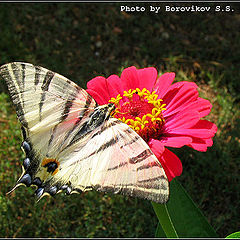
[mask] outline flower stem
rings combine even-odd
[[[155,212],[158,218],[160,225],[161,223],[162,228],[165,233],[168,239],[169,238],[179,238],[174,226],[169,215],[168,210],[166,204],[160,204],[153,202],[151,202]]]

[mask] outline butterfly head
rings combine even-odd
[[[101,105],[97,107],[96,108],[93,115],[98,114],[96,115],[103,117],[104,119],[102,120],[108,120],[110,116],[113,116],[115,112],[114,112],[116,108],[114,104],[112,103],[107,103],[109,104]]]
[[[115,113],[116,106],[112,103],[108,103],[110,104],[107,104],[108,108],[108,112],[110,116],[113,116]]]

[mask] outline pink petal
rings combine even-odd
[[[207,139],[205,139],[193,138],[193,141],[190,145],[189,143],[189,147],[191,147],[196,150],[198,151],[202,151],[203,152],[207,151],[207,147],[211,147],[213,144],[213,142],[211,138]]]
[[[197,125],[194,126],[194,128],[198,129],[202,129],[206,128],[214,132],[215,134],[217,130],[217,126],[213,123],[207,120],[200,120]]]
[[[186,136],[190,136],[193,137],[206,139],[211,138],[214,136],[217,130],[217,126],[213,123],[209,121],[205,120],[199,120],[199,121],[196,125],[189,129],[177,129],[169,130],[168,133],[178,134]]]
[[[181,107],[176,109],[172,111],[168,111],[163,112],[164,117],[167,117],[172,115],[179,111],[187,111],[189,112],[194,111],[198,111],[200,115],[199,114],[200,118],[201,118],[209,114],[211,110],[212,106],[208,100],[204,99],[203,99],[199,97],[196,101],[184,103],[183,104]]]
[[[137,89],[135,88],[139,87],[139,80],[136,67],[132,66],[133,67],[129,67],[125,69],[124,69],[121,75],[121,79],[123,88],[126,92],[127,91],[130,89]]]
[[[109,102],[105,100],[107,99],[105,99],[97,92],[91,89],[90,89],[85,90],[89,93],[87,94],[90,94],[99,105],[103,105],[108,103]]]
[[[167,176],[169,183],[174,177],[179,176],[180,176],[182,172],[182,164],[179,158],[173,153],[167,149],[166,148],[162,155],[159,159],[160,162],[164,169]]]
[[[165,118],[165,132],[169,133],[170,132],[175,132],[175,130],[180,129],[180,130],[183,129],[189,128],[195,125],[199,122],[200,117],[198,112],[196,111],[192,111],[194,112],[180,112],[177,114],[167,118]]]
[[[169,73],[165,73],[158,78],[153,88],[154,91],[156,91],[156,93],[159,97],[161,100],[163,97],[166,93],[168,89],[174,80],[175,76],[175,73],[171,72]]]
[[[98,76],[94,78],[87,83],[87,88],[94,89],[101,88],[102,86],[106,87],[106,80],[105,78],[101,76]]]
[[[186,86],[187,84],[188,87],[192,87],[196,89],[199,87],[193,82],[185,81],[180,81],[182,82],[177,82],[171,85],[169,89],[170,90],[174,89],[175,88],[181,88],[184,84]]]
[[[179,148],[189,144],[192,143],[192,139],[191,137],[183,136],[164,136],[161,140],[162,144],[165,146]]]
[[[148,141],[148,144],[154,154],[157,158],[161,157],[161,156],[165,149],[163,143],[162,145],[161,141],[153,139],[150,139],[149,143]]]
[[[152,91],[153,86],[157,78],[157,70],[153,67],[147,67],[149,68],[145,68],[137,70],[139,82],[139,86],[138,87],[141,91],[144,88],[149,89],[147,90]]]
[[[196,102],[193,104],[192,104],[195,108],[200,114],[200,118],[207,116],[210,112],[212,107],[212,104],[207,100],[202,98],[198,98]]]
[[[110,98],[114,97],[114,98],[119,94],[123,95],[123,89],[122,85],[121,80],[117,75],[112,75],[107,78],[107,88],[109,92]]]
[[[213,141],[210,137],[209,139],[205,139],[207,147],[211,147],[213,145]]]
[[[94,78],[87,83],[87,91],[95,100],[99,104],[106,104],[110,100],[110,96],[108,91],[107,82],[105,78],[100,76]]]
[[[163,116],[166,116],[171,115],[180,111],[190,103],[197,100],[198,96],[198,92],[192,84],[189,84],[188,82],[186,83],[181,85],[180,88],[177,87],[170,90],[168,92],[164,97],[163,99],[163,103],[166,104],[166,111],[164,111]],[[176,84],[173,85],[177,86]]]
[[[193,137],[202,138],[210,138],[214,136],[214,133],[212,131],[205,129],[181,129],[179,130],[175,130],[171,132],[169,130],[169,133],[172,133],[181,135],[185,135]]]
[[[155,155],[159,160],[167,176],[169,181],[171,181],[174,177],[179,176],[182,172],[182,164],[179,158],[173,153],[164,147],[162,143],[159,140],[151,139],[148,144]]]

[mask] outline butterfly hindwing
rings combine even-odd
[[[100,191],[106,191],[140,197],[163,203],[167,201],[169,189],[166,175],[160,163],[147,144],[138,134],[127,125],[110,116],[114,104],[98,106],[92,97],[84,90],[66,78],[58,74],[41,67],[26,63],[15,63],[5,64],[0,69],[0,75],[6,80],[11,97],[17,111],[18,118],[22,126],[24,139],[23,146],[26,156],[23,165],[25,169],[22,176],[16,185],[23,183],[28,186],[33,184],[38,186],[36,193],[39,198],[46,193],[53,195],[61,190],[65,190],[69,193],[76,191],[84,191],[94,189]]]
[[[132,196],[136,196],[150,200],[160,202],[162,203],[167,201],[169,193],[168,181],[164,171],[160,163],[156,157],[152,152],[145,141],[133,130],[127,125],[116,119],[111,119],[105,125],[110,126],[105,134],[112,138],[107,141],[112,143],[111,147],[106,147],[97,159],[101,159],[106,155],[109,155],[108,162],[106,159],[106,166],[100,167],[101,174],[99,173],[92,177],[92,184],[95,189],[102,191],[108,191],[116,193],[120,193]],[[101,166],[101,161],[99,160],[99,165]]]
[[[71,156],[68,157],[64,150],[58,157],[68,160],[63,161],[62,168],[55,176],[55,181],[71,182],[71,186],[73,190],[78,190],[85,191],[93,188],[99,191],[118,193],[132,196],[136,196],[163,203],[167,201],[169,193],[168,181],[164,171],[160,163],[156,157],[152,152],[144,140],[133,130],[129,126],[114,118],[110,119],[90,133],[90,137],[86,136],[72,145]]]

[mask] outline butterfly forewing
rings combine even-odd
[[[163,168],[144,140],[126,124],[109,116],[112,109],[111,105],[98,106],[92,97],[84,90],[66,78],[58,74],[41,67],[26,63],[15,63],[5,64],[0,69],[0,75],[6,80],[11,97],[17,111],[17,115],[22,126],[25,145],[24,149],[29,160],[24,160],[24,176],[17,182],[27,185],[34,184],[38,186],[37,194],[39,198],[45,192],[53,195],[60,190],[66,189],[69,193],[74,190],[79,191],[84,191],[92,189],[135,196],[163,203],[168,200],[168,182]]]
[[[69,143],[81,124],[88,119],[88,117],[94,110],[96,103],[92,97],[84,90],[66,78],[58,74],[44,68],[25,63],[10,63],[1,67],[0,72],[1,76],[6,80],[11,97],[17,111],[17,115],[23,127],[27,139],[33,150],[32,163],[35,167],[31,174],[42,177],[41,164],[44,158],[54,159],[57,158],[58,152],[65,148]],[[40,159],[39,163],[35,162]],[[36,165],[39,165],[37,169]]]
[[[53,153],[66,139],[68,131],[74,131],[74,125],[84,121],[93,110],[96,105],[95,101],[82,89],[66,78],[58,74],[41,67],[35,66],[31,64],[21,63],[11,63],[1,67],[1,75],[6,79],[13,102],[17,109],[17,114],[21,124],[25,127],[32,144],[37,149],[41,149],[41,154],[49,153],[50,147],[54,148]]]

